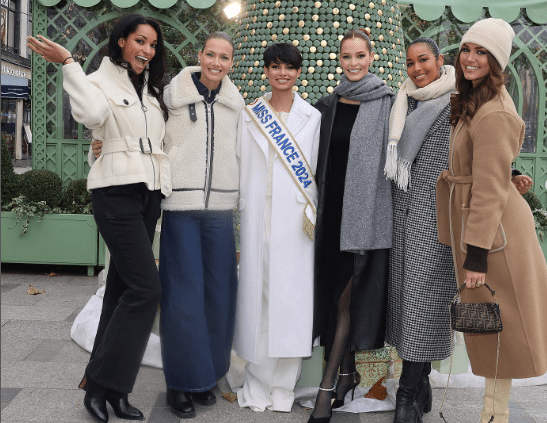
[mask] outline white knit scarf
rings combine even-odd
[[[440,77],[423,88],[418,88],[408,77],[399,90],[390,114],[389,123],[389,133],[388,148],[384,174],[390,179],[396,182],[399,188],[406,191],[410,183],[410,168],[423,143],[429,129],[449,102],[451,92],[455,90],[455,70],[453,66],[445,65],[440,68]],[[416,100],[426,102],[410,114],[407,120],[408,104],[408,96]]]

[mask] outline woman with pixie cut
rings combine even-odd
[[[240,271],[237,298],[234,346],[237,353],[247,361],[243,388],[237,392],[239,405],[257,411],[269,410],[290,412],[294,399],[294,388],[300,375],[302,358],[312,354],[313,302],[313,225],[315,221],[316,189],[314,178],[319,141],[320,113],[297,94],[293,88],[301,72],[302,57],[298,49],[290,44],[272,44],[264,52],[264,70],[272,91],[247,106],[240,114],[237,149],[241,165],[240,182],[241,242]]]

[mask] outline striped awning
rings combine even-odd
[[[459,20],[465,23],[473,22],[481,18],[483,8],[487,8],[490,16],[511,22],[518,18],[521,9],[525,9],[528,18],[537,24],[547,24],[547,1],[543,0],[402,0],[398,3],[406,5],[412,5],[414,10],[419,17],[424,20],[431,21],[439,18],[443,13],[446,6],[450,7],[453,15]]]
[[[200,9],[204,9],[212,6],[217,0],[184,0],[192,7]],[[179,0],[146,0],[153,6],[162,9],[168,8],[174,6]],[[140,0],[109,0],[116,6],[122,8],[127,8],[136,5]],[[78,5],[84,7],[90,7],[97,4],[102,0],[72,0]],[[63,0],[38,0],[39,3],[45,6],[54,6]]]

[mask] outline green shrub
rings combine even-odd
[[[61,207],[64,210],[68,213],[77,214],[91,214],[91,195],[87,190],[87,179],[80,179],[70,182],[64,192]]]
[[[15,174],[9,151],[4,137],[2,137],[1,142],[1,199],[2,205],[10,203],[12,199],[18,195],[19,187],[19,175]]]
[[[60,206],[63,192],[62,187],[62,183],[59,175],[54,172],[45,170],[31,170],[21,175],[20,182],[20,195],[24,196],[30,203],[37,203],[44,200],[49,207],[54,208]]]
[[[534,217],[536,230],[539,237],[543,242],[543,236],[547,234],[547,212],[534,192],[529,191],[523,195],[524,199],[526,200],[532,211]]]
[[[541,209],[543,208],[541,203],[537,196],[534,192],[530,191],[529,191],[522,195],[529,205],[532,211],[535,210]]]

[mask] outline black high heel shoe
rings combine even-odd
[[[141,420],[145,418],[142,412],[128,402],[128,393],[122,393],[112,390],[110,390],[106,398],[106,400],[112,407],[117,417],[122,419],[131,420]]]
[[[310,417],[307,423],[329,423],[332,416],[332,407],[329,416],[317,418],[312,415],[310,415]],[[326,392],[330,392],[332,398],[332,392],[336,391],[335,390],[335,386],[331,387],[333,388],[323,388],[319,387],[319,390]]]
[[[332,404],[332,409],[341,408],[344,404],[344,400],[347,393],[351,390],[352,392],[352,402],[354,399],[355,388],[359,385],[360,381],[360,374],[356,371],[355,371],[351,373],[341,373],[340,372],[339,377],[346,376],[353,376],[353,384],[349,385],[349,389],[345,392],[344,391],[343,395],[341,399],[340,398],[336,398],[334,402]],[[337,397],[338,397],[338,388],[337,390]]]

